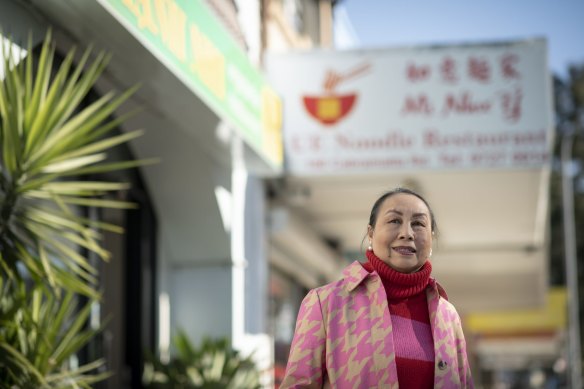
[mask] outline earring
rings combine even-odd
[[[429,253],[429,259],[432,255],[432,248]]]
[[[369,245],[367,249],[368,251],[372,251],[372,247],[371,242],[370,240]]]

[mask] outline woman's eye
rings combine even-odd
[[[391,219],[389,222],[389,223],[398,224],[402,222],[398,219]]]
[[[411,224],[415,227],[425,227],[425,224],[423,222],[417,221],[415,221]]]

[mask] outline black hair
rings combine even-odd
[[[410,189],[404,188],[397,188],[390,191],[386,192],[377,199],[372,208],[369,220],[369,225],[374,228],[377,220],[379,209],[381,205],[385,200],[394,195],[399,194],[407,194],[415,196],[421,200],[427,207],[429,211],[430,215],[431,223],[431,229],[432,233],[437,234],[437,224],[432,210],[427,201],[421,195],[414,191]]]

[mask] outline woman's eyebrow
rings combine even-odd
[[[414,218],[428,218],[428,217],[427,213],[421,212],[417,213],[415,213],[411,216]],[[390,209],[384,214],[386,215],[392,213],[399,214],[397,215],[403,216],[403,213],[400,211],[396,209]]]

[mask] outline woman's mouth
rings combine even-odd
[[[410,255],[414,255],[416,252],[416,251],[413,247],[405,246],[398,246],[396,247],[392,247],[393,250],[402,255],[406,255],[406,256]]]

